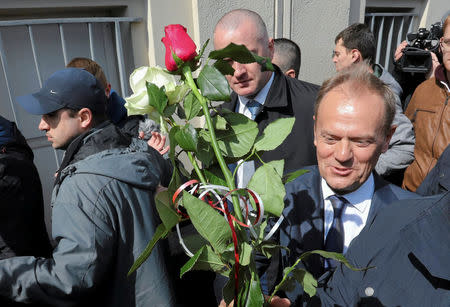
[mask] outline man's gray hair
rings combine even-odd
[[[319,106],[324,97],[333,90],[338,88],[350,97],[356,97],[365,92],[369,92],[380,96],[384,103],[385,114],[384,116],[383,131],[386,137],[389,135],[391,127],[395,114],[396,96],[388,86],[376,76],[369,72],[367,65],[368,64],[363,63],[359,64],[356,64],[349,67],[323,83],[320,89],[316,100],[314,113],[317,120]]]
[[[251,21],[255,26],[254,30],[254,34],[258,41],[262,41],[264,43],[268,42],[268,34],[266,26],[263,20],[260,15],[253,11],[245,9],[237,9],[229,12],[224,15],[218,22],[215,27],[214,34],[216,33],[217,29],[232,31],[236,30],[243,22],[247,21]]]

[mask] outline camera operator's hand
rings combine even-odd
[[[435,75],[435,71],[436,69],[440,64],[440,63],[435,53],[433,52],[429,52],[431,53],[432,61],[432,66],[429,72],[426,74],[425,78],[428,79],[429,79]]]
[[[399,44],[394,54],[394,60],[397,62],[403,55],[403,50],[408,44],[406,40],[405,40]]]

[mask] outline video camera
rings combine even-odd
[[[417,32],[409,33],[407,35],[408,44],[403,51],[403,55],[400,59],[398,64],[401,71],[409,73],[426,73],[432,68],[432,58],[430,52],[438,53],[439,47],[439,41],[443,34],[442,24],[441,22],[437,22],[432,24],[429,31],[425,28],[419,28]]]

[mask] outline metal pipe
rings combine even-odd
[[[128,90],[127,92],[126,88],[125,79],[126,81],[124,62],[123,57],[123,53],[122,42],[120,25],[119,21],[116,21],[115,24],[116,47],[117,55],[118,66],[119,70],[119,74],[122,96],[124,96],[128,95]]]

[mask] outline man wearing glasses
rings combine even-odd
[[[445,20],[443,26],[443,35],[440,41],[440,47],[443,57],[443,63],[435,69],[434,77],[427,80],[420,84],[415,91],[411,100],[404,114],[411,120],[414,127],[416,142],[414,152],[415,159],[410,166],[406,169],[402,187],[414,192],[435,164],[442,153],[450,142],[450,72],[450,14]]]

